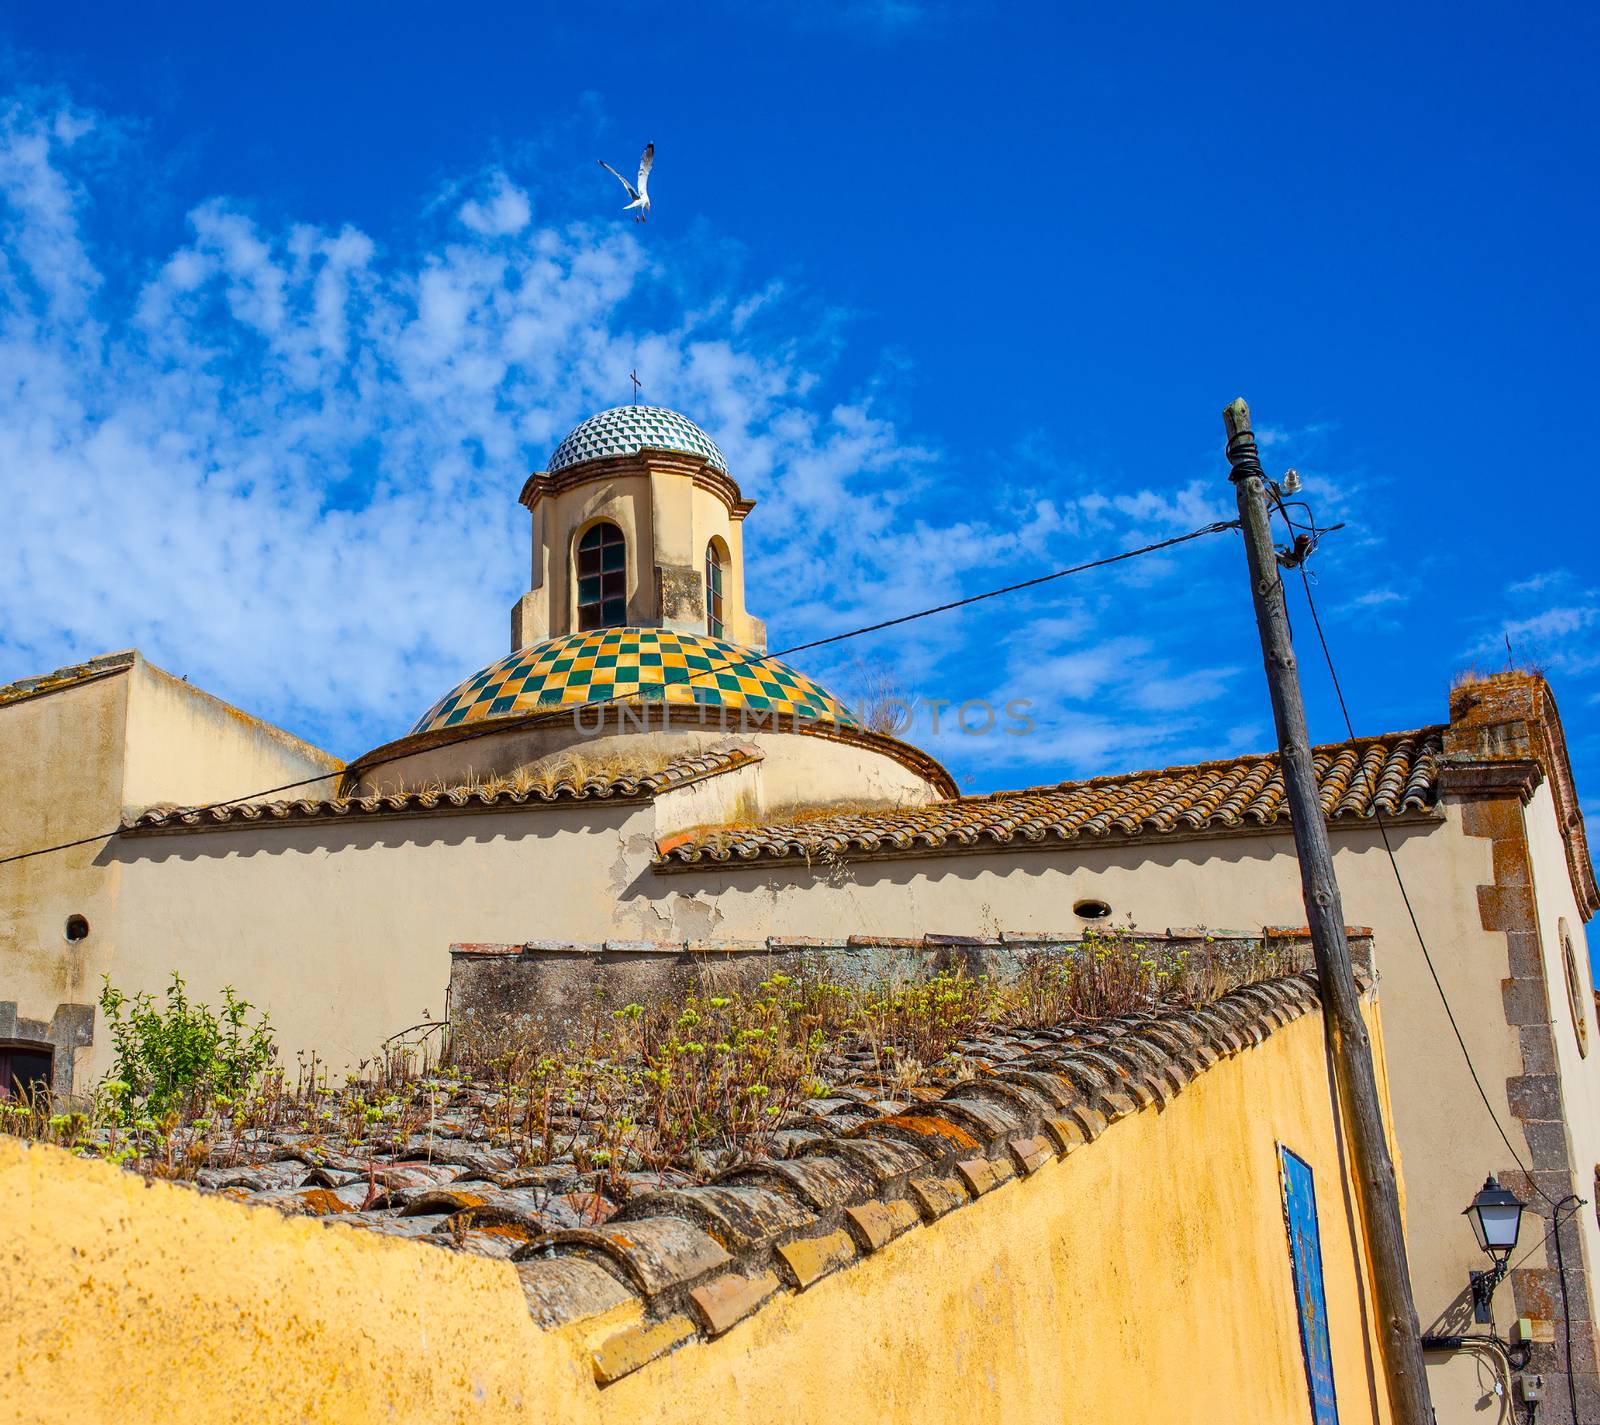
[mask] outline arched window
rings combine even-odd
[[[707,544],[705,576],[707,629],[710,636],[720,638],[724,636],[724,567],[715,540]]]
[[[578,593],[577,598],[578,630],[583,631],[623,625],[626,621],[626,566],[625,541],[621,530],[613,523],[601,521],[586,531],[579,542],[577,556]]]
[[[1569,926],[1562,917],[1558,922],[1558,931],[1564,963],[1564,974],[1574,1028],[1580,1055],[1586,1057],[1588,1049],[1588,1008],[1585,1002],[1582,980]]]

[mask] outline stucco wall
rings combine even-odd
[[[126,668],[0,708],[0,855],[11,855],[100,833],[119,823],[130,668]],[[0,866],[0,1005],[15,1004],[15,1018],[49,1024],[63,1005],[92,1005],[114,954],[117,871],[101,862],[102,844],[90,844]],[[89,937],[71,943],[64,937],[67,917],[81,914],[89,923]],[[37,1039],[35,1032],[9,1034],[0,1024],[0,1036]]]
[[[573,572],[577,538],[598,519],[616,522],[627,540],[628,622],[637,625],[659,624],[705,633],[703,581],[706,544],[716,536],[729,552],[723,598],[725,634],[735,642],[764,643],[764,628],[744,608],[742,529],[722,497],[693,483],[693,461],[653,454],[639,457],[597,479],[540,496],[533,525],[533,593],[538,606],[524,627],[539,639],[567,634],[576,629]],[[691,579],[699,591],[699,616],[664,618],[657,604],[656,566]]]
[[[377,750],[384,758],[352,777],[352,794],[365,795],[433,785],[453,786],[496,775],[507,775],[536,760],[567,753],[597,766],[609,759],[656,766],[736,741],[759,749],[763,758],[758,811],[766,815],[779,808],[865,802],[892,806],[922,805],[938,799],[942,792],[926,775],[865,743],[809,733],[772,730],[753,718],[743,721],[738,710],[673,708],[670,726],[660,727],[660,706],[613,711],[572,703],[547,722],[498,730],[469,729],[469,738],[406,752],[404,743]]]
[[[696,933],[737,938],[763,933],[904,935],[1081,928],[1071,909],[1081,898],[1104,900],[1117,918],[1156,930],[1193,924],[1222,929],[1305,922],[1291,836],[1276,834],[1098,849],[1091,847],[857,862],[843,866],[763,866],[663,875],[636,883],[640,895],[669,921],[698,927]],[[1469,1272],[1484,1262],[1460,1213],[1489,1172],[1505,1166],[1505,1149],[1480,1102],[1430,977],[1377,831],[1333,828],[1332,841],[1347,921],[1372,927],[1389,1033],[1396,1134],[1408,1181],[1410,1254],[1418,1310],[1424,1328],[1459,1330]],[[1506,1022],[1500,987],[1507,973],[1505,936],[1482,928],[1478,887],[1494,880],[1490,842],[1463,834],[1460,806],[1446,805],[1444,821],[1391,826],[1390,834],[1406,884],[1458,1021],[1501,1120],[1517,1140],[1520,1132],[1506,1096],[1506,1080],[1523,1072],[1516,1032]],[[1564,860],[1558,860],[1564,894],[1571,898]]]
[[[192,805],[256,794],[274,787],[335,771],[343,764],[336,758],[140,659],[131,672],[122,802],[128,810],[139,810],[161,801]],[[335,789],[331,777],[280,795],[295,797],[327,796]]]
[[[593,1384],[587,1352],[638,1319],[636,1302],[555,1331],[539,1330],[526,1313],[515,1268],[242,1206],[0,1140],[0,1188],[13,1209],[3,1248],[5,1332],[0,1333],[0,1411],[19,1422],[128,1420],[377,1421],[701,1422],[962,1422],[1161,1421],[1165,1425],[1310,1418],[1276,1164],[1281,1141],[1314,1167],[1331,1345],[1341,1417],[1348,1424],[1389,1418],[1369,1363],[1369,1297],[1329,1099],[1320,1018],[1312,1014],[1207,1071],[1164,1110],[1134,1114],[1091,1144],[904,1236],[803,1293],[786,1292],[716,1341],[690,1344],[601,1390]]]
[[[651,869],[652,840],[664,827],[647,807],[588,808],[129,838],[103,853],[104,873],[92,886],[120,885],[115,915],[100,911],[101,954],[114,934],[129,949],[115,963],[123,987],[158,989],[176,967],[208,998],[228,982],[273,1013],[288,1061],[302,1048],[342,1067],[374,1052],[384,1037],[444,1010],[449,944],[461,941],[754,938],[775,934],[838,936],[1079,929],[1072,903],[1094,897],[1150,928],[1198,924],[1224,929],[1303,921],[1298,877],[1288,836],[1227,837],[1179,844],[885,860],[842,865],[755,867],[662,875]],[[1412,1262],[1423,1325],[1443,1327],[1462,1312],[1467,1276],[1480,1257],[1458,1214],[1489,1170],[1504,1166],[1504,1150],[1481,1108],[1420,955],[1379,839],[1373,831],[1335,830],[1334,843],[1348,920],[1373,926],[1395,1042],[1396,1128],[1412,1185]],[[1453,805],[1444,822],[1396,827],[1391,833],[1421,920],[1482,1078],[1514,1135],[1504,1083],[1523,1071],[1514,1030],[1506,1025],[1499,992],[1507,958],[1504,937],[1481,928],[1477,888],[1494,880],[1490,843],[1463,834]],[[1549,810],[1536,799],[1529,826],[1549,823],[1537,855],[1541,893],[1581,932]],[[77,974],[78,990],[92,1000],[103,965],[98,959]],[[36,1013],[53,1011],[55,988],[29,982]],[[49,944],[49,973],[62,974],[62,956]],[[1553,930],[1546,930],[1546,956],[1560,956]]]
[[[191,834],[127,840],[115,852],[125,871],[124,924],[144,953],[118,976],[154,986],[177,964],[213,995],[225,980],[272,1009],[288,1052],[313,1048],[337,1065],[369,1054],[383,1037],[443,1009],[450,943],[465,941],[757,938],[775,934],[837,936],[1082,929],[1070,906],[1094,897],[1153,930],[1188,924],[1234,929],[1304,922],[1297,871],[1288,836],[1235,837],[1160,847],[1062,850],[660,875],[649,867],[655,825],[649,809],[551,809],[496,815]],[[1394,1112],[1416,1202],[1427,1204],[1427,1231],[1414,1231],[1413,1266],[1424,1325],[1439,1323],[1455,1309],[1479,1254],[1457,1213],[1505,1153],[1472,1088],[1375,833],[1338,831],[1333,842],[1349,921],[1372,926],[1392,1024],[1399,1027]],[[1522,1070],[1514,1034],[1499,1004],[1505,940],[1477,924],[1477,885],[1493,879],[1487,842],[1462,836],[1452,808],[1447,823],[1392,830],[1404,875],[1476,1062],[1508,1125],[1504,1081]]]
[[[1543,960],[1547,1003],[1566,1124],[1567,1152],[1572,1171],[1571,1192],[1587,1200],[1571,1218],[1581,1236],[1591,1300],[1574,1306],[1574,1354],[1580,1368],[1600,1355],[1595,1326],[1595,1272],[1600,1263],[1600,1222],[1595,1214],[1600,1167],[1600,1032],[1596,1023],[1592,970],[1581,912],[1574,897],[1564,846],[1549,785],[1541,784],[1523,812],[1538,913],[1539,950]],[[1587,1054],[1581,1053],[1567,986],[1561,931],[1564,926],[1571,939],[1578,985],[1578,1011],[1586,1017]],[[1546,1105],[1529,1104],[1530,1117],[1543,1117]],[[1531,1260],[1532,1265],[1554,1266],[1546,1253]],[[1533,1075],[1547,1068],[1538,1062],[1523,1065]],[[1542,1235],[1544,1223],[1530,1223]],[[1564,1365],[1565,1342],[1560,1348]]]
[[[754,760],[737,767],[658,794],[654,802],[654,827],[657,836],[704,824],[754,820],[759,816],[766,801],[763,782],[764,760]]]
[[[126,812],[160,801],[200,803],[254,793],[335,768],[338,760],[221,702],[135,656],[121,669],[0,708],[0,788],[4,788],[6,811],[0,818],[0,855],[93,836],[117,827]],[[210,953],[204,939],[178,942],[169,929],[130,922],[122,901],[124,864],[111,841],[99,841],[0,867],[0,1005],[15,1004],[16,1021],[60,1022],[64,1006],[71,1007],[75,1041],[93,1038],[93,1045],[55,1045],[76,1048],[66,1076],[57,1075],[58,1088],[84,1090],[107,1065],[104,1028],[86,1008],[95,1005],[107,973],[125,988],[159,988],[174,967],[212,985]],[[87,919],[90,934],[80,941],[65,940],[65,921],[74,913]],[[12,1025],[9,1011],[0,1010],[0,1038],[39,1038]],[[325,780],[300,795],[326,794],[332,786]],[[214,918],[208,939],[218,942]]]
[[[576,803],[513,811],[391,820],[376,818],[119,839],[108,852],[120,870],[118,986],[158,990],[175,968],[184,972],[194,993],[214,1000],[225,982],[271,1013],[286,1063],[304,1049],[339,1071],[376,1052],[384,1038],[425,1019],[444,1017],[451,942],[577,936],[605,922],[636,861],[648,855],[653,822],[647,804]]]

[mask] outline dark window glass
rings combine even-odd
[[[615,524],[604,522],[591,527],[582,537],[577,550],[578,592],[578,630],[583,631],[623,625],[626,621],[626,564],[624,535]]]
[[[50,1088],[54,1053],[47,1047],[19,1047],[0,1047],[0,1098],[24,1098],[36,1091],[46,1091]]]
[[[705,575],[706,591],[707,628],[710,636],[720,638],[724,636],[724,605],[723,601],[724,571],[714,542],[708,543],[706,554],[706,571]]]

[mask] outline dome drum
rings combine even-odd
[[[758,747],[760,800],[773,805],[854,802],[914,805],[957,794],[949,775],[933,758],[893,738],[865,731],[847,707],[800,672],[765,654],[766,625],[745,607],[742,526],[749,509],[716,444],[692,420],[659,407],[629,406],[602,412],[576,426],[524,487],[521,502],[532,514],[532,584],[512,610],[512,652],[440,698],[405,737],[360,759],[346,771],[347,789],[364,795],[427,785],[460,786],[485,777],[507,776],[553,755],[671,761],[735,739]]]
[[[512,610],[513,651],[581,630],[622,623],[721,636],[759,651],[765,644],[765,625],[745,608],[741,525],[754,503],[744,499],[715,443],[689,419],[657,407],[620,407],[583,421],[556,449],[546,470],[531,475],[520,498],[532,517],[531,586]],[[586,607],[582,542],[600,524],[615,526],[615,538],[608,536],[623,587],[609,591],[607,612]],[[706,587],[709,549],[718,551],[718,611],[713,611]]]
[[[652,628],[622,628],[572,635],[515,653],[466,680],[429,710],[407,737],[360,758],[347,772],[348,791],[366,795],[426,785],[454,786],[514,771],[549,756],[670,760],[736,740],[762,752],[762,807],[812,801],[866,801],[909,806],[955,794],[954,784],[938,762],[897,739],[865,731],[850,710],[817,684],[781,661],[721,640]]]

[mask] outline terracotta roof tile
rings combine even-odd
[[[774,1145],[791,1156],[748,1162],[721,1173],[709,1162],[700,1181],[671,1168],[629,1174],[630,1197],[620,1208],[592,1191],[579,1195],[578,1137],[563,1160],[540,1165],[492,1143],[491,1112],[501,1098],[499,1084],[438,1079],[414,1086],[430,1101],[427,1127],[393,1125],[368,1142],[303,1132],[262,1133],[258,1142],[219,1150],[267,1152],[265,1162],[201,1168],[199,1185],[234,1199],[513,1263],[533,1319],[546,1327],[592,1319],[636,1301],[642,1315],[594,1349],[597,1380],[612,1381],[697,1338],[715,1337],[783,1292],[800,1289],[907,1234],[936,1229],[939,1220],[989,1192],[1018,1192],[1055,1157],[1081,1150],[1117,1120],[1163,1101],[1149,1087],[1165,1077],[1170,1098],[1193,1078],[1187,1063],[1210,1063],[1248,1049],[1320,1003],[1313,975],[1290,974],[1244,986],[1200,1007],[1163,1006],[1115,1019],[1073,1020],[1042,1028],[982,1026],[958,1046],[960,1062],[930,1071],[923,1100],[907,1107],[881,1100],[881,1071],[844,1055],[837,1068],[835,1108],[817,1118],[817,1132]]]
[[[761,754],[753,748],[737,745],[671,760],[656,770],[560,779],[547,786],[517,788],[510,783],[426,789],[358,797],[257,802],[240,801],[192,808],[157,806],[145,809],[122,823],[124,832],[202,830],[348,818],[384,817],[504,809],[590,799],[647,800],[663,792],[761,760]]]
[[[856,812],[743,828],[710,828],[658,844],[661,865],[770,860],[812,860],[833,855],[893,855],[1192,834],[1249,831],[1287,822],[1288,812],[1277,756],[1269,754],[1114,776],[896,809]],[[1368,820],[1377,812],[1390,816],[1432,812],[1438,801],[1443,728],[1428,728],[1315,748],[1314,760],[1324,811],[1332,821]]]

